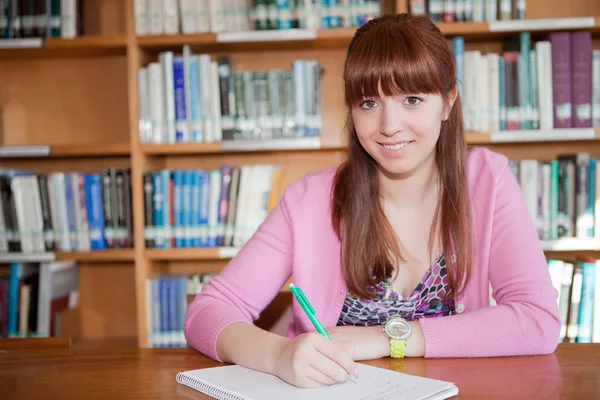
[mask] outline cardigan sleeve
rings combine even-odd
[[[288,188],[278,204],[270,213],[254,234],[220,273],[207,283],[189,306],[184,323],[184,333],[189,346],[216,360],[221,361],[217,355],[216,346],[219,333],[229,324],[241,321],[251,323],[256,320],[262,311],[273,299],[291,275],[292,265],[292,232],[289,211],[292,207]]]
[[[519,185],[505,162],[497,179],[489,261],[489,278],[497,305],[443,318],[421,319],[420,323],[425,337],[426,357],[475,357],[544,354],[553,352],[558,344],[560,325],[557,301],[557,291],[552,285],[545,257]]]

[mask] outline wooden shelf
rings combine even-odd
[[[90,263],[120,262],[134,262],[134,249],[115,249],[101,250],[86,252],[56,252],[56,260],[71,260],[79,262]]]
[[[282,43],[286,43],[286,47],[327,48],[347,46],[356,31],[355,27],[349,28],[323,29],[312,30],[312,35],[306,34],[307,30],[296,30],[303,33],[296,38],[292,30],[283,32],[289,33],[288,37],[282,37],[282,31],[257,31],[229,33],[226,41],[217,34],[173,35],[145,36],[137,37],[137,42],[142,48],[156,50],[179,48],[186,44],[196,47],[205,47],[209,50],[218,46],[219,50],[243,50],[271,49],[275,50],[280,47]],[[499,35],[516,34],[521,31],[540,32],[547,32],[559,30],[571,30],[584,29],[589,30],[596,34],[600,33],[600,17],[586,17],[582,18],[563,18],[484,22],[441,23],[437,24],[443,34],[450,37],[456,36],[473,37],[493,37]]]
[[[91,144],[46,146],[42,145],[22,146],[0,146],[0,159],[15,158],[53,158],[101,157],[130,156],[130,147],[129,143],[114,143],[112,144]]]
[[[73,145],[65,145],[51,146],[51,150],[50,157],[98,157],[121,156],[130,156],[130,144],[125,142],[123,143],[93,144]]]
[[[144,253],[147,260],[158,261],[179,261],[202,260],[219,260],[232,258],[240,249],[233,247],[218,247],[216,248],[196,248],[174,249],[146,249]]]
[[[70,39],[54,38],[50,38],[40,41],[41,44],[33,44],[34,41],[23,42],[23,47],[2,48],[0,44],[0,60],[14,60],[30,58],[74,57],[107,56],[122,56],[126,55],[126,36],[122,35],[112,35],[108,36],[81,36]]]
[[[149,155],[167,155],[206,154],[252,152],[302,151],[339,150],[346,147],[340,142],[335,142],[315,137],[305,137],[307,138],[287,139],[282,139],[247,141],[244,140],[236,141],[205,143],[186,143],[164,144],[144,144],[140,146],[143,153]]]
[[[559,252],[582,251],[600,251],[600,240],[595,238],[568,238],[560,238],[556,240],[549,240],[541,241],[541,246],[544,251],[549,252]]]

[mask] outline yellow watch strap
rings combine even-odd
[[[390,341],[391,350],[390,354],[392,358],[404,358],[406,340],[402,340],[392,339]]]

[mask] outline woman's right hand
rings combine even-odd
[[[355,375],[357,371],[357,366],[353,359],[353,348],[343,344],[332,341],[315,332],[309,332],[295,338],[281,341],[274,354],[273,373],[283,380],[298,387],[311,388],[324,386],[346,381],[349,373]]]

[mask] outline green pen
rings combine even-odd
[[[292,293],[310,320],[313,324],[317,331],[319,333],[328,339],[331,340],[330,336],[329,336],[316,317],[316,313],[314,309],[306,297],[301,289],[290,282],[289,288]],[[356,384],[357,384],[356,379],[352,374],[348,374],[349,380]]]

